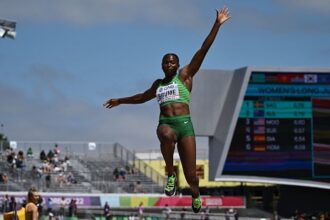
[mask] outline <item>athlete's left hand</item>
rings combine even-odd
[[[219,12],[219,10],[217,10],[217,22],[219,22],[221,24],[225,23],[227,20],[231,18],[230,13],[229,15],[229,11],[227,7],[222,8]]]

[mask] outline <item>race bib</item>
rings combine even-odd
[[[171,101],[176,100],[180,98],[179,93],[178,85],[173,83],[174,84],[172,84],[165,86],[160,86],[157,90],[156,94],[157,96],[157,100],[159,104],[169,101]]]

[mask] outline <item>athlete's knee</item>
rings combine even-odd
[[[175,134],[172,129],[165,127],[159,127],[157,130],[157,134],[159,139],[160,139],[161,142],[166,141],[174,141],[175,139]]]

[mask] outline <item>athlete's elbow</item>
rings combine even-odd
[[[137,104],[141,104],[147,101],[146,100],[143,96],[144,95],[139,94],[141,95],[137,95],[134,100],[135,103]]]

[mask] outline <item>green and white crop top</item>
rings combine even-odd
[[[166,84],[160,83],[157,89],[156,94],[157,100],[161,107],[172,103],[184,103],[189,104],[190,100],[190,92],[179,78],[177,73],[170,82]]]

